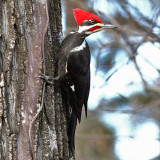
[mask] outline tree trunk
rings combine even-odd
[[[60,88],[56,84],[53,86],[46,85],[39,77],[42,72],[53,77],[57,75],[57,55],[60,41],[61,29],[61,7],[60,0],[37,0],[33,1],[23,0],[5,0],[7,1],[0,0],[0,79],[0,159],[11,160],[32,160],[30,159],[45,160],[69,160],[70,154],[68,144],[66,110],[64,105],[62,102],[62,97]]]

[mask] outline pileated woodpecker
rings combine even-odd
[[[93,14],[82,10],[80,9],[74,9],[73,11],[75,19],[79,27],[78,31],[72,32],[63,40],[61,45],[60,46],[59,55],[60,57],[58,63],[58,77],[57,77],[52,80],[59,80],[65,93],[64,97],[63,97],[67,103],[71,108],[71,113],[69,123],[68,133],[69,139],[69,143],[72,153],[74,153],[75,148],[74,143],[75,131],[77,123],[77,119],[80,123],[81,119],[81,114],[83,106],[85,107],[85,112],[87,117],[87,104],[90,88],[90,50],[85,38],[93,33],[100,31],[104,29],[111,29],[118,28],[110,24],[104,24],[100,18]],[[43,77],[48,80],[47,76]]]

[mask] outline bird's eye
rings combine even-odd
[[[91,24],[94,24],[94,22],[95,21],[91,20]]]

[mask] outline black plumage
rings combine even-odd
[[[62,90],[63,99],[67,108],[71,108],[71,110],[68,115],[68,124],[69,122],[68,131],[69,142],[70,148],[73,154],[75,149],[74,143],[75,131],[77,123],[77,119],[80,123],[81,119],[81,115],[83,106],[84,106],[86,115],[87,117],[87,103],[89,95],[90,87],[90,52],[89,47],[86,41],[85,42],[85,38],[91,34],[98,32],[104,29],[109,29],[118,28],[114,26],[109,24],[104,24],[100,18],[93,14],[82,10],[80,9],[73,9],[74,13],[75,19],[79,27],[79,30],[75,32],[72,32],[63,40],[61,45],[60,45],[58,65],[58,76],[52,80],[57,80],[60,82]],[[50,84],[54,84],[53,83],[48,81],[49,77],[44,75],[44,79],[50,83]]]
[[[59,54],[61,58],[60,59],[58,65],[58,75],[61,79],[62,78],[66,76],[69,83],[70,87],[74,88],[73,92],[74,100],[74,108],[76,112],[79,123],[81,120],[81,114],[83,105],[84,105],[86,114],[87,116],[87,103],[89,94],[90,86],[90,52],[89,47],[86,41],[85,42],[86,35],[84,34],[80,34],[77,32],[68,35],[63,41],[60,47],[60,51]]]
[[[72,32],[64,39],[60,47],[59,55],[60,57],[58,64],[58,77],[61,81],[62,85],[62,89],[64,90],[66,94],[69,94],[70,99],[66,98],[67,103],[69,104],[72,109],[71,116],[70,115],[68,134],[70,143],[70,147],[73,153],[74,149],[74,142],[75,130],[77,122],[77,118],[81,122],[81,116],[83,105],[85,108],[85,112],[87,117],[87,103],[89,94],[90,86],[90,52],[89,47],[85,39],[87,35],[78,33],[79,32]]]

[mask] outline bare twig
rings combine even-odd
[[[139,111],[153,107],[158,106],[160,106],[160,100],[156,100],[156,101],[150,103],[142,106],[143,107],[136,107],[135,105],[134,109],[124,109],[126,110],[123,109],[119,110],[121,109],[106,108],[103,109],[89,110],[91,112],[105,112],[103,111],[110,112],[116,112],[128,114],[134,114],[138,112]]]
[[[121,135],[115,136],[117,135],[103,134],[84,134],[78,133],[80,134],[76,134],[77,139],[78,138],[82,138],[88,140],[93,140],[91,141],[95,140],[104,139],[110,140],[113,139],[114,140],[118,140],[122,138],[135,139],[136,139],[138,138],[132,135],[125,136]],[[152,138],[158,141],[160,140],[159,138]]]
[[[147,63],[151,66],[156,70],[157,70],[157,71],[160,75],[160,69],[159,69],[152,64],[148,59],[141,55],[140,55],[146,62]]]
[[[79,134],[81,133],[77,134],[76,133],[76,137],[85,139],[90,140],[91,138],[91,140],[95,139],[93,140],[102,139],[108,139],[106,140],[111,139],[115,139],[115,136],[108,134],[86,134],[88,133],[84,134]]]
[[[152,25],[148,31],[147,31],[145,36],[144,37],[136,47],[133,52],[132,54],[133,56],[138,53],[137,52],[137,51],[140,46],[145,42],[147,41],[145,40],[147,40],[149,35],[153,30],[153,29],[156,25],[156,20],[158,19],[160,12],[160,10],[158,10],[158,11],[154,17]]]
[[[117,71],[118,71],[127,64],[127,62],[123,64],[114,70],[106,79],[107,82]]]

